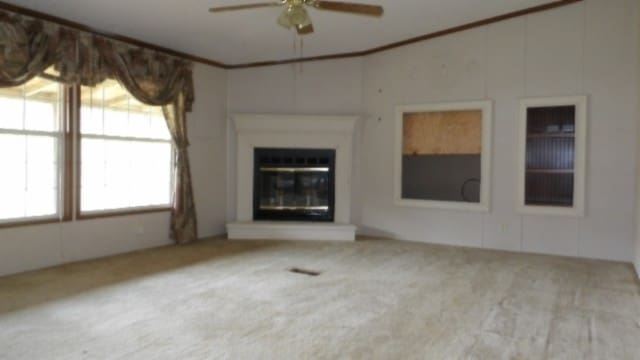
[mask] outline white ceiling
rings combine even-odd
[[[293,45],[295,35],[275,24],[280,11],[277,7],[212,14],[208,12],[208,7],[252,3],[260,0],[27,0],[7,0],[11,3],[81,23],[103,31],[127,36],[190,54],[231,64],[283,59],[295,57]],[[509,12],[547,3],[551,0],[362,0],[363,3],[383,5],[386,12],[381,19],[350,15],[313,9],[309,11],[314,23],[316,33],[304,37],[303,56],[312,56],[363,50]]]

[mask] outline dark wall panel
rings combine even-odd
[[[449,201],[461,201],[479,202],[481,167],[481,155],[404,155],[402,169],[402,197],[406,199]],[[463,184],[464,186],[464,199],[463,196]]]

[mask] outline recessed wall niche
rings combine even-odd
[[[431,104],[398,106],[396,110],[396,174],[395,203],[400,205],[475,210],[488,210],[491,120],[491,102],[487,101]]]
[[[584,212],[584,179],[586,159],[586,118],[587,100],[585,96],[573,97],[533,98],[521,100],[518,169],[518,207],[521,212],[551,215],[565,215],[582,216]]]

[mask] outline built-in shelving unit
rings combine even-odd
[[[532,107],[527,109],[526,146],[525,205],[531,205],[562,206],[569,207],[573,206],[575,143],[575,106]]]
[[[579,95],[577,96],[543,97],[521,99],[519,117],[517,176],[517,205],[520,213],[534,215],[559,216],[573,216],[580,217],[585,215],[585,171],[587,162],[586,153],[588,123],[587,119],[588,101],[587,96]]]

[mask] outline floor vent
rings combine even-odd
[[[317,276],[321,274],[321,272],[317,271],[309,270],[295,267],[293,268],[288,269],[288,271],[293,273],[311,276]]]

